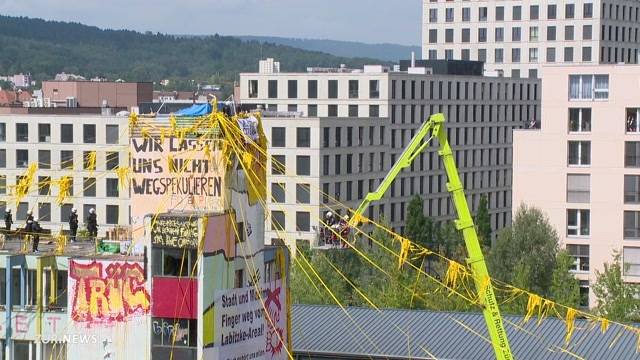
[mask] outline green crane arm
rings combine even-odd
[[[356,226],[361,222],[363,213],[372,201],[380,200],[402,169],[410,166],[412,162],[428,145],[433,138],[437,138],[440,146],[439,154],[442,159],[448,180],[447,188],[451,195],[458,217],[455,223],[457,229],[462,232],[468,254],[467,262],[471,269],[477,291],[481,294],[480,301],[487,326],[495,353],[498,360],[512,360],[513,358],[499,308],[483,254],[479,242],[472,216],[467,203],[463,188],[444,126],[445,118],[443,114],[436,114],[431,116],[429,120],[423,124],[418,132],[413,138],[375,192],[369,193],[352,216],[350,222],[350,226]],[[431,137],[425,141],[424,140],[431,132]]]

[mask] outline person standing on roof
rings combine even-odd
[[[33,238],[32,247],[32,252],[37,253],[38,251],[38,246],[40,238],[40,234],[43,230],[38,221],[34,221],[32,224],[32,240]]]
[[[76,236],[79,222],[76,208],[73,208],[69,216],[68,222],[69,224],[71,238],[71,242],[75,242],[76,240]]]
[[[89,236],[93,237],[97,237],[98,224],[97,223],[97,216],[95,211],[96,210],[92,208],[89,210],[89,214],[87,220],[87,229],[89,233]]]
[[[5,230],[10,232],[13,221],[12,216],[11,209],[7,209],[5,213],[4,219],[5,225]]]
[[[27,216],[26,220],[28,224],[29,221],[33,222],[34,221],[33,212],[32,210],[28,210],[27,212]]]

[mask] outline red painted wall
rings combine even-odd
[[[152,290],[151,312],[153,317],[177,318],[188,319],[197,319],[197,299],[198,291],[196,279],[190,279],[170,277],[153,277]]]

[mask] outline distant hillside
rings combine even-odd
[[[306,50],[318,51],[338,56],[349,57],[364,57],[385,60],[383,61],[397,62],[401,59],[409,59],[412,51],[416,52],[416,57],[420,58],[421,50],[420,46],[407,46],[387,43],[377,44],[371,44],[356,42],[329,40],[305,39],[274,37],[250,36],[237,36],[241,39],[288,46],[294,47]]]
[[[159,81],[163,79],[172,79],[170,89],[189,89],[192,80],[202,83],[213,83],[222,85],[226,94],[231,93],[233,84],[239,72],[257,71],[259,58],[273,57],[280,61],[284,71],[301,71],[310,66],[336,66],[343,63],[355,67],[376,61],[370,59],[339,57],[323,53],[274,44],[262,44],[256,41],[245,41],[229,36],[185,37],[120,30],[106,30],[77,23],[69,23],[0,15],[0,74],[24,73],[29,72],[38,80],[50,79],[58,72],[74,73],[87,77],[102,76],[112,80],[120,78],[130,81]]]

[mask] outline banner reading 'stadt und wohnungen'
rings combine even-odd
[[[215,303],[215,344],[219,360],[248,359],[288,359],[287,338],[287,318],[286,293],[279,280],[271,283],[261,284],[259,293],[255,286],[216,292]]]
[[[224,209],[224,167],[222,163],[222,153],[210,143],[214,140],[182,139],[167,136],[163,141],[158,138],[144,137],[131,138],[131,173],[130,190],[132,202],[131,213],[134,240],[139,241],[144,235],[144,217],[175,211],[193,211],[197,210],[220,211]]]

